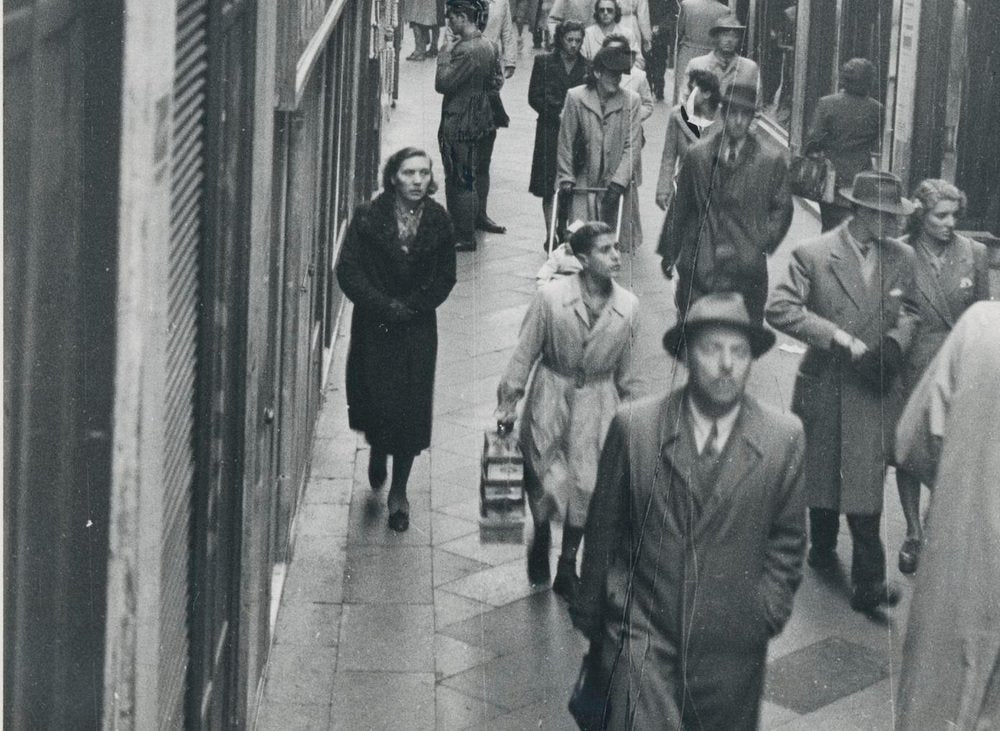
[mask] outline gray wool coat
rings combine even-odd
[[[721,455],[721,466],[714,484],[698,484],[694,436],[685,417],[685,388],[670,394],[636,401],[619,409],[605,442],[586,528],[580,592],[572,610],[575,623],[600,649],[602,684],[609,691],[604,725],[611,729],[686,728],[693,710],[705,728],[756,729],[769,638],[780,632],[791,613],[794,592],[799,584],[804,536],[803,464],[804,440],[800,422],[745,395],[737,420]],[[685,687],[694,701],[680,703]],[[697,513],[688,508],[693,500],[702,505]]]
[[[885,466],[892,461],[895,425],[903,405],[903,388],[898,376],[888,383],[884,396],[872,389],[850,363],[832,349],[832,338],[838,327],[864,342],[870,348],[878,347],[884,336],[897,342],[905,359],[919,321],[915,280],[915,254],[910,247],[892,239],[881,242],[881,266],[871,287],[864,284],[857,255],[849,242],[846,223],[816,238],[802,243],[793,250],[788,271],[771,292],[765,315],[772,327],[805,343],[809,347],[801,362],[794,387],[792,410],[801,417],[807,438],[806,473],[809,506],[832,509],[851,514],[881,514]]]

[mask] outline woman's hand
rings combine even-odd
[[[668,194],[657,194],[655,197],[655,202],[658,207],[662,210],[666,210],[670,202],[672,196]]]
[[[393,299],[390,304],[390,314],[389,321],[395,323],[406,322],[416,315],[416,311],[411,308],[403,302]]]

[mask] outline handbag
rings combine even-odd
[[[492,114],[493,121],[495,126],[504,128],[509,127],[510,119],[505,109],[498,91],[489,91],[487,95]]]
[[[836,171],[831,161],[824,157],[795,156],[792,160],[789,169],[789,187],[793,194],[816,202],[829,203],[834,202],[836,191]]]
[[[607,701],[607,695],[601,688],[598,656],[593,644],[588,653],[584,655],[578,677],[572,691],[568,704],[568,709],[581,731],[602,731]]]

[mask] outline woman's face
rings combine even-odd
[[[602,0],[596,7],[597,23],[603,28],[615,25],[616,5],[613,0]]]
[[[579,55],[583,40],[584,35],[582,31],[574,31],[566,32],[562,37],[562,52],[565,57],[569,59],[574,59]]]
[[[930,238],[941,243],[950,243],[955,230],[959,205],[958,201],[946,200],[941,200],[932,209],[925,214],[922,220],[922,231]]]
[[[418,155],[410,157],[403,161],[398,170],[392,179],[396,194],[402,201],[418,202],[426,196],[432,178],[431,171],[431,161],[426,157]]]

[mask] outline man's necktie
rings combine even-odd
[[[699,456],[702,461],[706,463],[712,463],[719,455],[717,442],[718,440],[718,431],[717,422],[713,421],[708,437]]]
[[[737,152],[735,145],[730,145],[728,152],[727,160],[729,164],[733,164],[736,162]]]

